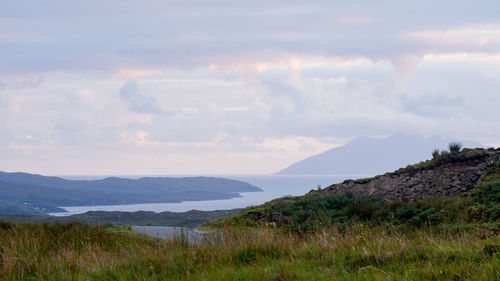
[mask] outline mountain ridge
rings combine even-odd
[[[343,146],[337,147],[299,161],[277,172],[278,175],[322,175],[326,174],[363,175],[374,175],[399,168],[406,165],[419,162],[425,159],[433,149],[445,149],[450,141],[458,141],[453,139],[444,139],[437,136],[424,137],[416,135],[407,135],[402,133],[398,133],[386,138],[377,138],[359,137],[352,140]],[[475,148],[483,148],[484,146],[478,142],[458,140],[466,147]]]
[[[160,177],[146,177],[135,179],[112,177],[99,180],[69,180],[58,177],[47,177],[42,175],[19,172],[12,173],[0,172],[0,212],[7,213],[25,213],[40,214],[61,211],[58,207],[63,206],[108,205],[149,203],[171,203],[185,201],[196,201],[226,199],[240,197],[240,192],[252,192],[263,191],[259,188],[241,181],[214,177],[186,177],[182,178]]]
[[[369,178],[349,180],[322,188],[314,189],[302,196],[279,198],[260,205],[243,209],[241,214],[205,224],[209,227],[223,227],[227,225],[258,226],[262,224],[289,227],[299,230],[310,230],[320,225],[342,224],[356,222],[379,224],[392,224],[431,225],[443,222],[452,223],[500,222],[500,148],[453,150],[450,144],[451,151],[433,155],[432,159],[424,161]]]

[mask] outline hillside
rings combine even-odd
[[[359,137],[349,142],[343,146],[334,148],[317,155],[305,159],[293,164],[277,173],[285,175],[314,175],[331,174],[354,175],[374,175],[397,169],[406,165],[419,162],[428,158],[429,152],[435,149],[445,149],[451,140],[443,139],[436,136],[430,137],[414,136],[402,134],[396,134],[389,137],[379,139],[375,138]],[[479,143],[468,141],[459,141],[467,147],[483,147]]]
[[[144,177],[137,179],[133,179],[114,177],[110,177],[99,180],[71,180],[55,177],[24,173],[10,173],[0,172],[0,181],[62,189],[112,193],[159,194],[163,192],[174,192],[195,190],[198,191],[208,191],[220,193],[250,192],[261,191],[261,189],[250,184],[235,180],[213,177],[184,177],[180,178],[166,177]]]
[[[453,225],[478,222],[494,222],[494,228],[500,230],[500,149],[465,149],[460,152],[446,152],[432,159],[371,178],[355,180],[347,180],[342,183],[332,185],[324,189],[312,190],[303,196],[282,198],[276,199],[259,206],[244,209],[240,214],[208,224],[217,227],[229,225],[246,225],[255,226],[263,223],[304,230],[338,223],[342,224],[360,221],[376,224],[449,224]]]
[[[355,180],[348,180],[340,184],[331,185],[320,192],[313,192],[307,195],[312,196],[318,195],[323,196],[342,195],[349,193],[367,197],[376,197],[385,200],[402,200],[404,201],[430,197],[458,196],[464,193],[470,195],[480,179],[493,164],[498,162],[500,158],[500,150],[464,149],[461,153],[453,154],[443,155],[436,159],[430,160],[406,167],[393,172],[371,178]]]
[[[164,226],[195,227],[205,222],[225,217],[239,213],[242,209],[232,209],[230,210],[202,211],[194,210],[183,212],[162,212],[158,213],[145,211],[131,212],[123,212],[115,211],[111,212],[101,211],[91,211],[83,214],[79,214],[68,216],[49,216],[26,214],[15,214],[5,215],[0,214],[0,221],[42,223],[40,222],[57,223],[72,222],[76,221],[93,225],[105,224],[122,225],[147,225]]]
[[[49,213],[64,212],[63,209],[52,206],[40,204],[36,204],[24,202],[13,202],[4,200],[0,200],[0,214],[34,214],[43,215]]]
[[[7,214],[41,214],[62,211],[56,207],[64,206],[107,205],[143,203],[160,203],[225,199],[240,197],[239,192],[259,192],[260,188],[241,181],[212,177],[193,177],[179,178],[157,177],[147,177],[136,179],[116,178],[116,177],[99,180],[69,180],[57,177],[49,177],[24,173],[10,173],[0,172],[0,213]]]

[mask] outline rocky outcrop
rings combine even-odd
[[[377,197],[386,200],[401,200],[405,201],[429,197],[454,196],[460,195],[466,192],[470,194],[488,168],[500,160],[500,149],[476,149],[472,150],[465,150],[460,153],[444,155],[435,160],[431,160],[373,178],[357,180],[348,180],[338,184],[332,185],[320,191],[312,191],[305,196],[321,196],[342,195],[348,193],[369,197]]]

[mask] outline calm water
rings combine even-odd
[[[51,215],[62,216],[83,213],[90,211],[123,211],[132,212],[141,210],[146,211],[161,212],[166,211],[179,212],[183,212],[195,209],[205,211],[242,208],[254,205],[258,205],[273,199],[289,195],[295,196],[304,194],[312,189],[316,189],[318,185],[324,187],[350,178],[352,179],[366,177],[363,175],[326,175],[312,176],[266,175],[254,175],[236,176],[233,175],[229,176],[218,176],[224,178],[240,180],[259,187],[264,190],[261,192],[252,192],[240,193],[243,197],[223,200],[197,201],[187,201],[179,203],[161,203],[101,206],[61,207],[68,212],[62,213],[56,213]]]
[[[131,228],[133,231],[141,233],[146,235],[152,237],[170,240],[178,239],[180,240],[184,240],[191,244],[195,244],[200,243],[211,241],[217,237],[217,233],[203,232],[198,231],[187,228],[179,227],[153,226],[132,226]]]

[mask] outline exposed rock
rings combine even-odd
[[[287,225],[291,223],[291,218],[287,216],[285,216],[278,212],[274,212],[276,213],[272,213],[272,221],[278,225]]]
[[[251,211],[250,213],[249,211],[247,215],[250,217],[255,221],[259,221],[263,222],[267,220],[266,215],[262,213],[257,211]]]
[[[338,184],[332,185],[319,192],[315,191],[310,192],[305,196],[321,196],[342,195],[348,193],[369,197],[377,197],[386,200],[411,200],[429,197],[456,196],[464,193],[470,194],[486,170],[500,159],[500,153],[499,149],[493,150],[474,149],[476,150],[466,150],[458,154],[451,154],[442,156],[438,159],[417,165],[398,170],[394,172],[368,179],[354,180],[348,180]]]

